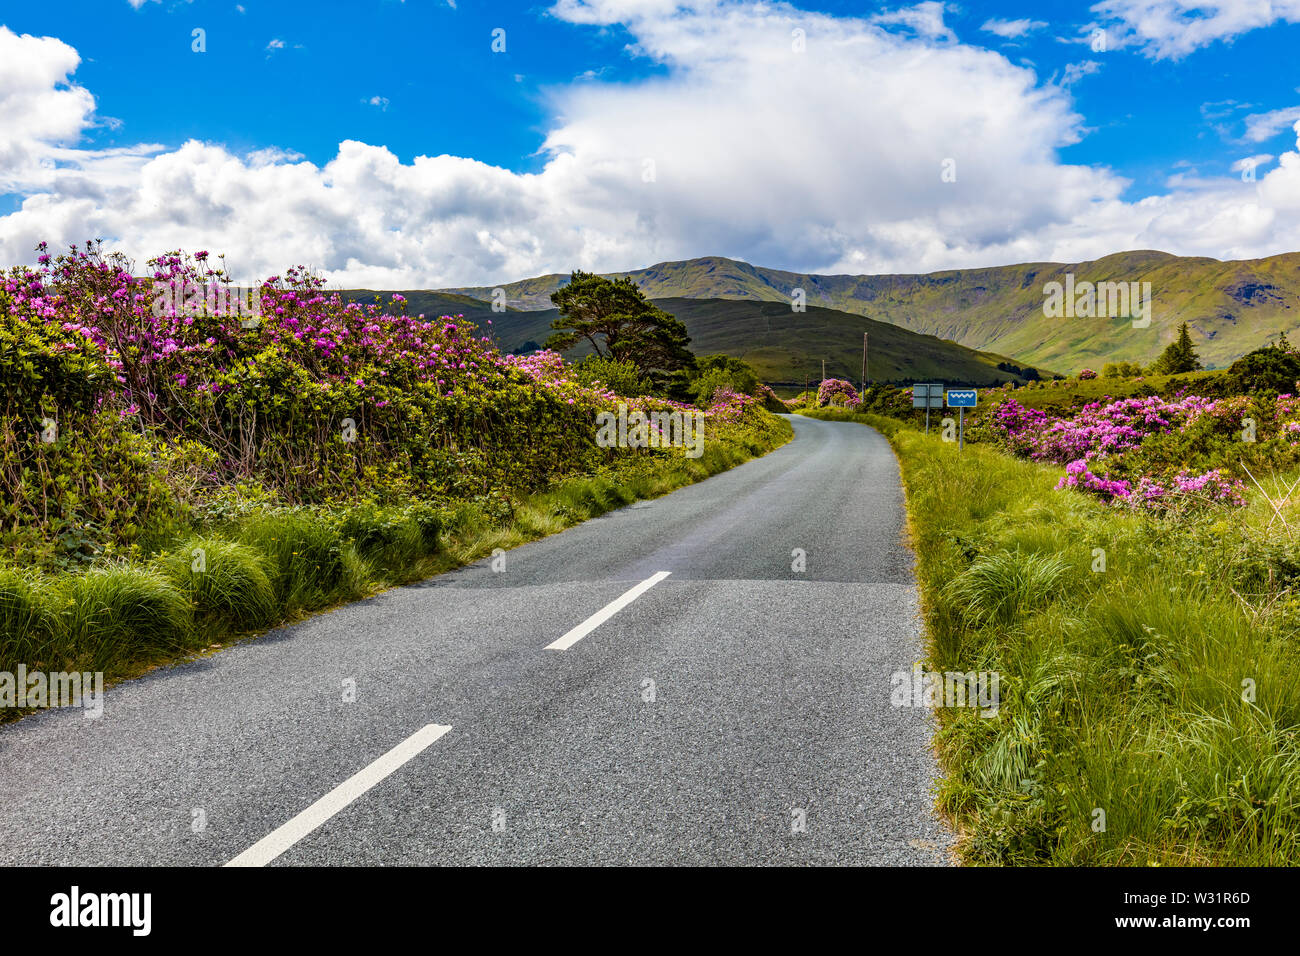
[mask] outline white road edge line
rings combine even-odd
[[[670,575],[671,571],[660,571],[635,586],[606,606],[569,631],[557,640],[546,646],[547,650],[566,650],[582,639],[658,583]]]
[[[290,820],[227,863],[226,867],[256,867],[265,866],[420,753],[453,728],[449,725],[428,724],[342,783]]]

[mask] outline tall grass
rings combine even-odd
[[[0,568],[0,634],[7,638],[0,642],[0,671],[14,672],[19,662],[38,667],[55,653],[53,642],[55,625],[53,603],[45,592],[45,586],[38,575],[14,569]]]
[[[1300,625],[1300,500],[1280,502],[1294,476],[1274,476],[1262,484],[1280,509],[1256,493],[1247,508],[1162,519],[1136,515],[1054,487],[1059,470],[1010,458],[986,446],[957,447],[888,420],[855,416],[887,433],[901,460],[929,645],[929,666],[939,670],[996,670],[1001,676],[1001,707],[993,720],[962,709],[939,710],[937,745],[945,771],[939,803],[959,824],[963,857],[971,863],[1127,865],[1174,864],[1300,864]]]
[[[404,510],[384,509],[369,502],[348,511],[339,528],[340,534],[354,545],[358,554],[391,578],[398,578],[419,561],[437,550],[440,521],[434,517],[422,520]]]
[[[962,607],[969,619],[976,623],[994,622],[1007,627],[1024,613],[1040,607],[1051,599],[1070,568],[1064,561],[1054,556],[1022,551],[1018,547],[1014,550],[1004,549],[991,554],[981,555],[951,581],[948,587],[949,596]]]
[[[282,615],[289,616],[301,611],[320,609],[335,600],[345,575],[345,541],[338,531],[323,520],[306,512],[291,511],[253,517],[240,530],[239,541],[264,556],[276,603]]]
[[[163,557],[160,564],[170,579],[192,602],[197,611],[223,621],[236,631],[251,631],[265,626],[274,620],[278,611],[276,590],[265,568],[267,561],[263,553],[250,546],[211,537],[186,540],[177,550]]]
[[[53,593],[57,611],[56,642],[63,669],[120,673],[131,666],[192,649],[193,605],[159,570],[125,565],[116,565],[94,569],[59,581]]]

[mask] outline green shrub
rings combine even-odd
[[[190,538],[160,562],[166,574],[193,603],[196,609],[239,631],[255,630],[272,623],[277,610],[277,600],[274,586],[264,567],[264,558],[260,552],[250,546],[213,538]]]
[[[613,391],[616,395],[628,397],[637,397],[645,394],[644,388],[637,365],[630,360],[617,360],[592,354],[573,367],[573,376],[576,381],[585,386],[592,386],[599,382],[599,387]]]
[[[1103,367],[1101,378],[1106,379],[1121,379],[1134,378],[1143,374],[1140,364],[1133,362],[1119,362],[1117,363],[1106,363]]]
[[[68,335],[60,321],[36,321],[14,313],[0,300],[0,554],[26,566],[75,569],[95,558],[108,543],[129,544],[151,523],[173,517],[181,509],[152,465],[153,438],[132,427],[136,419],[109,407],[98,407],[96,400],[114,376],[101,351],[83,335]]]
[[[1294,349],[1283,335],[1278,342],[1253,351],[1235,361],[1229,368],[1225,376],[1232,389],[1238,393],[1250,393],[1271,392],[1283,394],[1295,394],[1300,374],[1300,352]]]
[[[758,378],[753,368],[741,359],[724,354],[714,354],[698,358],[691,386],[691,391],[700,407],[706,407],[710,404],[717,389],[723,387],[742,394],[754,394],[758,389]]]

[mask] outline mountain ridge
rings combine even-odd
[[[869,379],[874,382],[911,383],[918,381],[941,381],[977,387],[1026,380],[1028,369],[1004,355],[989,353],[866,317],[811,305],[805,313],[792,313],[786,302],[745,299],[706,299],[686,297],[655,298],[653,303],[683,321],[691,338],[690,348],[697,354],[725,353],[749,361],[762,380],[778,386],[802,386],[805,381],[815,383],[821,379],[823,359],[827,376],[859,382],[864,331],[869,334]],[[542,346],[553,331],[549,325],[559,314],[557,309],[492,311],[488,301],[444,293],[414,290],[404,292],[406,311],[413,314],[462,316],[496,341],[504,352],[523,352]],[[368,290],[346,290],[341,293],[348,300],[370,302],[378,295],[382,304],[390,294]],[[564,354],[575,360],[589,354],[591,348],[584,342]],[[1033,374],[1050,374],[1038,367]]]
[[[910,274],[821,274],[772,269],[721,256],[665,261],[631,272],[608,273],[636,280],[650,298],[732,299],[789,303],[794,289],[804,288],[807,307],[819,306],[873,319],[1035,365],[1067,371],[1111,361],[1151,362],[1174,337],[1180,323],[1187,321],[1203,362],[1220,367],[1284,334],[1300,333],[1300,252],[1245,260],[1220,260],[1209,257],[1182,257],[1156,249],[1127,250],[1076,263],[1036,262]],[[1043,314],[1044,285],[1073,273],[1079,282],[1151,282],[1153,321],[1148,329],[1135,329],[1127,318],[1057,320]],[[437,291],[489,302],[494,288],[505,289],[507,306],[526,312],[550,307],[549,297],[569,276],[553,273],[492,287],[461,287]]]

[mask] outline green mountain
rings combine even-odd
[[[951,340],[974,349],[1016,357],[1019,362],[1066,371],[1117,361],[1150,362],[1174,339],[1180,322],[1187,322],[1203,363],[1221,367],[1284,333],[1300,339],[1300,252],[1254,260],[1232,261],[1181,257],[1150,250],[1124,252],[1080,264],[1036,263],[911,275],[808,275],[758,267],[727,258],[713,257],[663,263],[628,273],[651,298],[731,299],[788,304],[795,289],[805,290],[808,322],[813,322],[813,305],[868,317],[906,329]],[[1046,283],[1065,283],[1068,273],[1078,282],[1150,282],[1152,321],[1149,328],[1134,328],[1128,318],[1048,318],[1044,313]],[[556,274],[504,284],[508,306],[523,310],[547,309],[550,295],[568,276]],[[491,297],[491,288],[471,287],[444,291],[484,301]]]
[[[862,372],[863,332],[868,334],[870,381],[909,383],[917,381],[942,380],[963,384],[990,385],[1023,378],[1014,365],[1008,371],[1006,356],[983,353],[958,344],[838,310],[814,307],[795,314],[785,302],[670,297],[654,299],[656,305],[683,321],[692,340],[690,346],[696,354],[726,353],[746,359],[768,384],[799,386],[820,380],[824,358],[827,376],[858,382]],[[558,316],[558,309],[526,311],[513,308],[497,314],[482,300],[441,293],[405,291],[408,313],[432,315],[464,315],[493,337],[505,352],[526,351],[540,346],[552,332],[550,322]],[[362,301],[373,301],[374,292],[351,291],[344,294]],[[584,344],[566,353],[573,359],[589,353],[591,348]]]
[[[499,314],[493,312],[489,302],[466,295],[432,291],[401,291],[402,295],[407,299],[406,312],[411,315],[423,314],[427,316],[462,315],[485,329],[489,320],[501,318]],[[343,290],[339,293],[345,301],[353,301],[369,304],[377,301],[386,306],[390,305],[394,291],[360,290]]]

